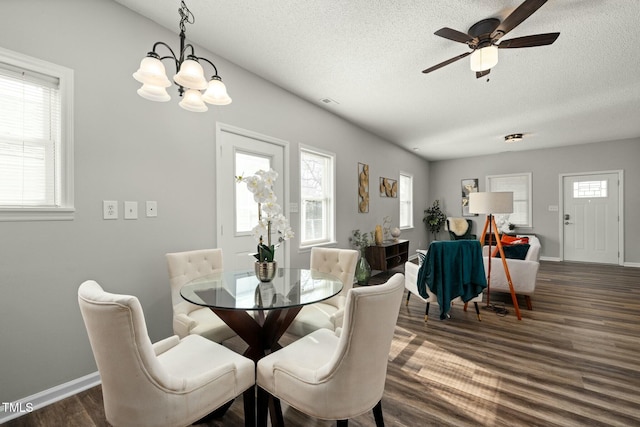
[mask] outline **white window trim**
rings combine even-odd
[[[73,149],[74,145],[73,138],[73,70],[45,61],[0,47],[0,60],[14,66],[34,71],[46,75],[58,77],[61,103],[61,156],[63,160],[63,166],[60,170],[61,188],[61,205],[57,207],[0,207],[0,221],[69,220],[74,220],[74,162]]]
[[[414,177],[412,173],[400,171],[399,176],[401,182],[401,176],[405,176],[410,178],[411,180],[411,224],[408,226],[404,226],[398,227],[402,230],[409,230],[414,228],[414,216],[413,212],[414,204],[414,193],[413,189],[414,185]],[[401,201],[399,201],[399,211],[400,209]],[[399,214],[400,216],[400,211]]]
[[[335,153],[310,146],[302,144],[299,144],[299,163],[301,166],[302,151],[314,154],[330,157],[332,161],[332,200],[330,216],[330,220],[332,224],[332,229],[331,236],[328,236],[328,240],[319,240],[307,242],[302,242],[302,238],[300,241],[299,252],[305,252],[309,250],[313,247],[329,246],[337,244],[336,235],[337,224],[336,224],[337,173],[337,157]],[[302,211],[302,192],[300,187],[299,207]],[[300,212],[299,220],[299,226],[303,228],[302,219],[302,212]],[[299,165],[298,172],[300,173],[300,167]],[[299,175],[299,183],[301,178]]]
[[[487,191],[491,191],[490,182],[490,178],[496,178],[519,177],[526,176],[528,183],[528,224],[524,225],[517,224],[517,227],[522,228],[533,228],[533,223],[532,208],[533,204],[532,183],[532,172],[524,172],[522,173],[501,174],[493,175],[487,175],[485,179],[485,187]]]

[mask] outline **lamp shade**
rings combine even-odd
[[[181,64],[179,72],[173,78],[176,83],[186,88],[190,89],[205,90],[208,86],[207,82],[204,76],[204,72],[202,67],[195,59],[187,59]]]
[[[474,50],[470,58],[470,67],[472,71],[478,72],[488,70],[495,66],[498,62],[498,47],[494,45]]]
[[[141,88],[136,91],[142,97],[148,100],[159,102],[168,102],[171,98],[167,92],[165,87],[150,85],[152,84],[144,84]]]
[[[168,87],[172,85],[168,78],[167,79],[165,68],[161,61],[155,57],[147,56],[141,61],[139,69],[132,76],[138,81],[142,83],[160,87]]]
[[[232,101],[227,92],[226,87],[219,77],[213,77],[210,81],[206,90],[202,97],[203,101],[215,105],[229,105]]]
[[[513,212],[513,192],[473,192],[469,194],[469,213],[486,214],[507,214]]]
[[[198,90],[192,89],[188,89],[184,94],[182,101],[179,102],[179,106],[186,110],[194,112],[204,112],[208,111],[208,107],[206,106],[202,99],[202,94]]]

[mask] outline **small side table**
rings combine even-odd
[[[366,258],[372,269],[376,270],[385,271],[392,269],[403,264],[408,261],[409,245],[409,240],[399,240],[395,241],[391,240],[389,241],[385,241],[380,245],[373,245],[366,248]]]

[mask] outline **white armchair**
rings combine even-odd
[[[223,256],[222,249],[205,249],[166,254],[170,282],[173,311],[173,330],[181,339],[191,334],[199,335],[219,343],[236,335],[234,331],[230,328],[214,313],[208,308],[195,305],[184,300],[180,295],[180,288],[189,281],[208,274],[219,272],[223,271]]]
[[[311,249],[310,264],[310,270],[331,274],[339,278],[344,284],[342,291],[337,295],[324,301],[302,307],[300,311],[290,326],[287,331],[295,336],[304,336],[318,329],[324,328],[335,330],[342,325],[346,295],[353,285],[358,255],[358,251],[347,249],[325,248],[314,247]]]
[[[411,295],[416,295],[421,300],[426,303],[426,307],[425,311],[424,320],[426,323],[428,320],[428,315],[431,303],[438,305],[437,296],[431,292],[427,285],[426,289],[427,293],[427,299],[421,296],[418,290],[417,280],[420,267],[420,265],[410,262],[405,262],[405,287],[408,291],[405,304],[408,305]],[[481,293],[467,302],[473,302],[475,307],[477,317],[480,322],[481,318],[478,303],[483,301],[483,293]],[[451,301],[452,303],[458,303],[463,304],[466,312],[466,305],[459,296]]]
[[[261,359],[257,365],[258,405],[258,426],[267,426],[267,398],[270,394],[275,400],[276,411],[280,408],[279,399],[309,416],[327,420],[339,420],[338,425],[346,426],[349,419],[373,410],[376,426],[384,426],[381,401],[384,392],[390,347],[394,333],[403,291],[403,276],[397,272],[386,284],[351,289],[346,298],[344,327],[335,332],[327,329],[320,329]]]
[[[537,274],[539,267],[539,259],[541,246],[538,238],[534,236],[523,236],[528,237],[530,246],[524,260],[514,259],[506,259],[516,296],[517,295],[523,295],[528,309],[532,311],[532,303],[531,298],[535,291]],[[499,257],[491,257],[491,272],[489,290],[490,293],[497,292],[506,293],[510,293],[509,287],[506,277],[501,258]],[[483,248],[483,254],[485,271],[488,272],[488,265],[489,261],[488,252],[488,245]],[[495,247],[491,249],[494,251]]]
[[[255,425],[254,362],[218,344],[196,335],[190,335],[182,339],[174,335],[153,345],[149,338],[141,305],[135,296],[107,293],[93,280],[82,283],[78,290],[78,301],[101,379],[105,414],[108,422],[115,426],[187,426],[199,420],[244,392],[245,426]]]

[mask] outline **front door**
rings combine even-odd
[[[247,189],[245,183],[236,183],[235,176],[249,176],[260,170],[273,169],[279,174],[274,186],[274,191],[285,216],[289,217],[287,210],[288,204],[286,166],[286,158],[287,142],[223,124],[218,124],[216,135],[217,168],[216,179],[217,203],[217,244],[223,251],[225,269],[251,269],[255,259],[250,255],[256,252],[257,244],[250,230],[258,223],[258,205],[253,199],[253,195]],[[289,254],[288,245],[284,243],[276,252],[276,259],[281,267],[287,267]]]
[[[574,261],[619,264],[619,175],[616,171],[612,173],[599,173],[584,175],[572,175],[563,177],[563,213],[562,222],[564,250],[564,259],[568,261]]]

